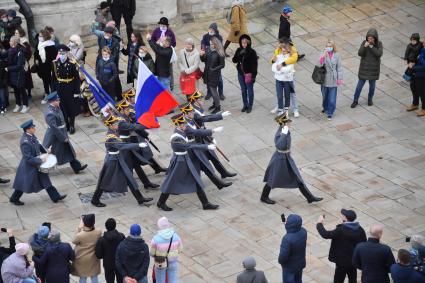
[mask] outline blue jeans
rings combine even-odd
[[[245,83],[245,79],[243,74],[238,73],[238,78],[241,90],[243,103],[244,107],[248,107],[252,108],[254,100],[254,96],[253,83],[248,83],[250,84]]]
[[[145,277],[139,280],[138,283],[148,283],[148,279],[146,275]]]
[[[354,96],[354,101],[357,102],[360,96],[362,89],[366,82],[366,80],[362,80],[360,78],[357,84]],[[374,95],[376,84],[376,80],[368,80],[369,82],[369,86],[368,101],[372,101]]]
[[[166,89],[169,91],[171,91],[171,77],[157,77],[159,81],[164,87]]]
[[[95,276],[90,277],[91,281],[91,283],[98,283],[98,277],[97,275]],[[80,283],[85,283],[87,282],[87,278],[89,277],[80,277],[79,282]]]
[[[26,278],[21,282],[24,283],[37,283],[37,281],[31,277],[27,278]]]
[[[335,112],[336,106],[337,91],[337,87],[326,87],[322,85],[321,87],[322,97],[323,98],[322,105],[323,109],[327,115],[327,116],[331,118]]]
[[[170,262],[167,268],[161,269],[155,267],[156,281],[158,283],[165,283],[166,273],[168,277],[168,283],[177,283],[178,281],[178,262],[176,261],[174,262]]]
[[[276,92],[278,104],[278,109],[290,108],[290,97],[291,91],[294,92],[294,86],[293,81],[282,81],[276,80]]]
[[[218,92],[220,97],[223,96],[223,80],[221,72],[221,69],[220,72],[218,84]],[[208,87],[207,89],[207,96],[210,97],[212,96],[212,94]]]
[[[283,268],[282,273],[283,283],[302,283],[302,270],[298,272],[294,273],[293,272],[285,271]]]

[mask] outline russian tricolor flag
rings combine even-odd
[[[178,106],[178,102],[174,98],[170,92],[166,89],[164,87],[140,59],[139,59],[139,65],[137,83],[135,108],[137,121],[148,128],[157,128],[160,126],[156,118],[166,115],[173,109]]]

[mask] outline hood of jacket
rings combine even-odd
[[[171,239],[171,237],[172,237],[174,233],[174,229],[170,227],[170,228],[163,229],[158,231],[158,235],[167,240]]]
[[[30,237],[29,242],[29,243],[32,249],[35,253],[43,253],[47,247],[49,243],[48,239],[39,238],[38,234],[36,233],[35,233]]]
[[[145,242],[143,238],[139,237],[134,237],[128,236],[122,243],[123,247],[122,247],[125,252],[129,257],[130,258],[138,257],[142,252],[143,251],[145,246]]]
[[[255,259],[251,256],[248,257],[243,260],[243,265],[245,269],[250,270],[251,270],[255,269],[256,265],[256,263]]]
[[[123,238],[123,234],[119,232],[115,229],[113,230],[104,232],[104,235],[103,235],[106,241],[107,240],[109,242],[115,242],[113,243],[120,242]]]
[[[302,217],[296,214],[292,214],[290,215],[289,215],[286,222],[285,223],[285,228],[288,234],[289,233],[295,233],[301,230],[302,222]]]
[[[342,224],[344,225],[343,226],[352,230],[356,230],[355,231],[359,230],[360,226],[358,222],[346,222]]]
[[[411,40],[415,39],[414,40],[418,41],[418,44],[420,40],[420,36],[419,33],[413,33],[410,38]]]
[[[366,41],[368,36],[369,37],[370,36],[375,38],[375,43],[377,44],[379,40],[378,33],[378,31],[374,28],[370,28],[367,33],[366,36]]]
[[[245,39],[249,40],[249,42],[247,46],[247,48],[251,48],[251,37],[249,35],[245,34],[244,34],[240,36],[239,40],[239,44],[242,49],[242,40]]]

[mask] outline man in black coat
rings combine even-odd
[[[122,18],[123,16],[126,27],[126,31],[128,39],[128,42],[130,42],[131,33],[133,32],[132,21],[136,11],[136,0],[108,0],[107,2],[110,6],[112,16],[114,21],[115,21],[117,29],[120,30],[121,16]]]
[[[280,18],[280,22],[278,35],[278,39],[285,38],[290,38],[291,36],[291,24],[289,21],[289,19],[292,14],[293,10],[291,6],[286,5],[282,10]],[[302,59],[305,55],[306,54],[298,54],[298,60]]]
[[[107,283],[114,283],[116,277],[117,283],[121,283],[123,279],[121,275],[118,272],[115,266],[115,261],[116,251],[118,246],[125,238],[124,234],[117,231],[116,228],[116,222],[114,218],[109,218],[105,223],[106,231],[103,235],[97,242],[95,250],[96,257],[103,260],[103,264],[105,275],[105,279]]]
[[[390,281],[388,274],[390,270],[391,265],[395,263],[395,259],[390,247],[380,242],[383,232],[383,227],[378,224],[373,224],[370,228],[370,236],[366,242],[359,243],[354,250],[352,261],[353,265],[358,269],[362,270],[362,274],[361,283],[389,283]]]
[[[116,253],[115,263],[116,269],[121,275],[125,282],[131,282],[131,278],[137,282],[147,282],[147,274],[149,266],[150,258],[148,245],[146,244],[144,240],[141,236],[141,227],[137,224],[133,224],[130,228],[130,235],[119,244]]]
[[[354,222],[356,218],[356,213],[352,210],[341,209],[342,223],[337,225],[336,229],[329,231],[325,229],[323,224],[324,220],[324,216],[322,214],[319,218],[316,227],[320,235],[325,239],[332,239],[329,254],[329,261],[334,262],[336,266],[334,277],[334,283],[343,283],[347,274],[349,283],[356,283],[357,271],[351,261],[354,249],[358,243],[366,241],[366,235],[364,229],[360,226],[358,222]]]
[[[0,267],[1,267],[4,260],[10,255],[15,252],[15,246],[16,244],[12,229],[6,229],[6,231],[2,231],[0,232],[5,232],[8,234],[9,242],[9,248],[4,247],[0,246]],[[0,275],[0,283],[3,283],[2,277]]]
[[[171,73],[170,62],[173,54],[173,50],[171,46],[171,38],[167,36],[161,45],[157,43],[152,40],[152,37],[149,33],[146,37],[150,46],[155,53],[155,74],[158,78],[158,79],[163,85],[167,90],[171,91]]]

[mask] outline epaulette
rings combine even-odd
[[[121,141],[121,140],[118,135],[114,134],[109,134],[106,136],[106,140],[111,139],[116,139]]]

